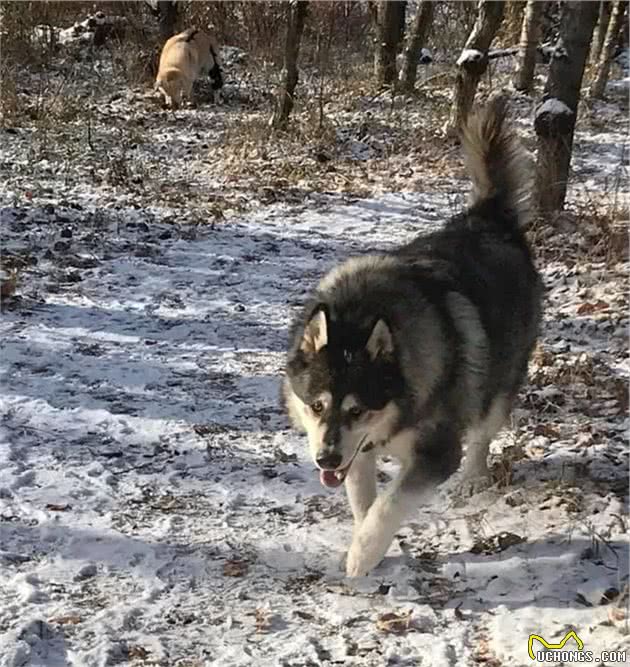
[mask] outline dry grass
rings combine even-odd
[[[433,66],[432,73],[437,76],[420,85],[414,99],[377,89],[372,79],[370,16],[366,9],[350,2],[312,3],[301,56],[301,78],[295,110],[287,133],[273,133],[268,125],[274,90],[279,80],[279,53],[283,40],[277,29],[284,21],[284,6],[271,2],[198,2],[185,4],[181,23],[214,24],[222,42],[243,47],[249,55],[247,66],[233,75],[247,83],[234,101],[242,112],[231,115],[219,143],[211,149],[235,187],[258,189],[271,198],[274,191],[295,188],[370,194],[377,190],[429,187],[448,178],[464,176],[459,151],[444,144],[440,130],[449,113],[452,70]],[[127,17],[128,27],[124,38],[110,39],[98,59],[89,55],[84,62],[31,41],[32,27],[40,22],[66,27],[95,11],[87,2],[6,2],[1,5],[3,45],[0,109],[5,127],[25,118],[36,127],[33,151],[46,154],[49,134],[61,125],[75,123],[89,134],[89,113],[109,84],[113,93],[126,87],[148,87],[154,76],[159,49],[156,21],[140,2],[101,2],[99,10]],[[567,262],[595,259],[614,262],[627,257],[627,211],[614,191],[595,201],[591,196],[552,219],[533,224],[529,233],[544,259],[564,258]],[[474,2],[438,5],[429,47],[463,44],[475,18]],[[522,2],[510,6],[498,42],[512,43],[520,24]],[[123,157],[113,163],[108,178],[123,183],[136,178],[125,173],[128,161]],[[557,241],[557,230],[575,229],[569,243]],[[353,152],[358,144],[366,146],[367,158],[360,160]],[[111,64],[111,75],[92,66],[102,61]],[[97,91],[79,84],[93,78]],[[585,114],[585,122],[597,123],[597,114]],[[480,87],[479,99],[491,84],[485,80]],[[501,77],[497,74],[494,86],[500,85]],[[277,35],[270,45],[269,34]]]
[[[368,192],[375,181],[390,180],[391,189],[409,187],[410,159],[414,169],[426,170],[426,182],[452,174],[453,166],[457,169],[461,167],[441,138],[440,129],[448,114],[449,102],[442,86],[449,80],[444,77],[410,97],[379,89],[373,81],[370,64],[343,65],[333,62],[322,76],[321,70],[303,69],[293,114],[287,132],[273,131],[269,124],[271,104],[269,98],[256,108],[248,107],[249,114],[233,118],[213,151],[224,166],[226,173],[254,188],[304,187],[317,191]],[[266,89],[270,98],[276,82],[272,72],[266,71]],[[356,148],[368,154],[357,160]],[[422,108],[422,119],[418,117],[418,100]]]
[[[528,230],[528,235],[542,262],[561,261],[572,265],[580,262],[605,262],[608,267],[628,259],[629,253],[630,211],[626,205],[604,193],[585,201],[571,203],[562,211],[550,217],[540,217],[531,224]]]
[[[143,81],[153,75],[161,42],[154,17],[143,2],[123,1],[100,2],[97,7],[91,2],[33,1],[10,0],[2,3],[0,11],[3,61],[6,68],[25,65],[36,69],[48,66],[59,51],[58,46],[46,39],[33,40],[33,30],[38,24],[66,28],[84,19],[98,9],[108,15],[123,16],[127,20],[124,42],[109,43],[108,48],[114,51],[122,72],[129,76],[128,82]],[[286,3],[265,1],[253,2],[201,2],[181,3],[177,29],[192,25],[213,26],[220,42],[244,49],[252,59],[270,63],[276,68],[282,67]],[[323,67],[322,55],[334,54],[331,59],[341,69],[352,68],[354,63],[371,63],[374,39],[371,13],[367,3],[339,1],[311,3],[303,37],[300,60],[303,67]],[[429,47],[444,49],[463,42],[475,19],[475,3],[442,3],[436,10]]]

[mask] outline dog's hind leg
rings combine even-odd
[[[463,485],[462,491],[463,495],[471,495],[484,489],[490,484],[490,477],[487,462],[490,443],[506,422],[510,411],[511,401],[503,394],[494,399],[485,415],[476,426],[469,430],[466,437],[467,445],[464,464]]]
[[[193,94],[193,80],[189,78],[184,85],[182,91],[182,96],[187,99],[189,104],[192,108],[196,108],[195,100]]]
[[[351,466],[345,480],[345,487],[351,509],[354,517],[355,529],[359,526],[365,517],[376,496],[376,458],[374,450],[367,452],[360,452]]]

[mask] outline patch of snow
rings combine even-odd
[[[630,49],[624,48],[615,56],[614,60],[622,69],[625,74],[627,74],[629,69],[630,63]]]
[[[457,66],[461,66],[465,63],[470,62],[475,62],[481,60],[485,55],[480,51],[475,49],[464,49],[456,62]]]
[[[516,56],[519,50],[520,49],[512,47],[513,48],[505,48],[493,49],[488,52],[489,59],[495,59]]]
[[[545,114],[549,114],[558,116],[561,115],[573,115],[573,111],[563,102],[556,98],[550,97],[539,106],[536,112],[536,117]]]
[[[627,76],[623,78],[615,80],[608,80],[607,85],[608,90],[616,92],[624,93],[630,90],[630,77]]]

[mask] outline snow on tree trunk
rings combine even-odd
[[[401,37],[400,16],[404,9],[404,3],[400,0],[381,0],[377,6],[377,42],[375,52],[375,77],[379,85],[391,85],[397,80],[396,58],[398,43]]]
[[[177,6],[174,0],[158,0],[157,5],[157,11],[158,23],[161,36],[164,40],[166,40],[175,34],[175,27],[177,22],[178,14]]]
[[[405,50],[402,70],[400,78],[402,90],[409,92],[413,91],[415,84],[417,73],[418,62],[421,54],[421,50],[424,46],[431,27],[434,10],[434,4],[433,0],[423,0],[420,5],[417,11],[407,46]]]
[[[486,70],[488,62],[488,50],[502,20],[505,2],[492,0],[480,0],[477,9],[477,18],[461,55],[457,62],[458,69],[454,94],[454,99],[447,128],[447,134],[455,136],[466,120],[472,105],[479,81]]]
[[[597,66],[594,78],[589,89],[589,95],[593,98],[603,98],[605,90],[620,31],[623,26],[625,14],[627,7],[627,0],[617,0],[614,5],[612,15],[608,25],[608,29]]]
[[[598,21],[593,42],[591,47],[590,60],[593,63],[597,63],[601,55],[601,53],[605,40],[611,16],[612,2],[605,0],[599,3],[599,10]]]
[[[531,90],[535,68],[536,60],[536,49],[540,39],[542,18],[544,7],[544,3],[539,0],[528,0],[522,26],[519,48],[518,65],[514,81],[515,88],[520,91],[527,92]]]
[[[278,129],[285,129],[294,104],[294,95],[298,80],[298,58],[301,41],[308,5],[307,0],[292,0],[289,4],[284,57],[283,84],[272,120],[272,126]]]
[[[567,1],[560,26],[559,39],[552,59],[541,106],[537,110],[535,120],[538,153],[537,157],[536,180],[539,211],[544,212],[560,210],[564,205],[581,84],[589,51],[589,47],[598,14],[598,6],[595,2]]]

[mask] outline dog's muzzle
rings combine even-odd
[[[320,481],[322,485],[331,488],[335,488],[341,485],[344,481],[351,466],[357,455],[361,451],[369,451],[372,447],[371,443],[364,444],[367,438],[366,434],[360,441],[347,465],[342,468],[330,469],[320,469]],[[333,454],[324,458],[328,459],[332,458]],[[315,462],[319,464],[319,459]]]

